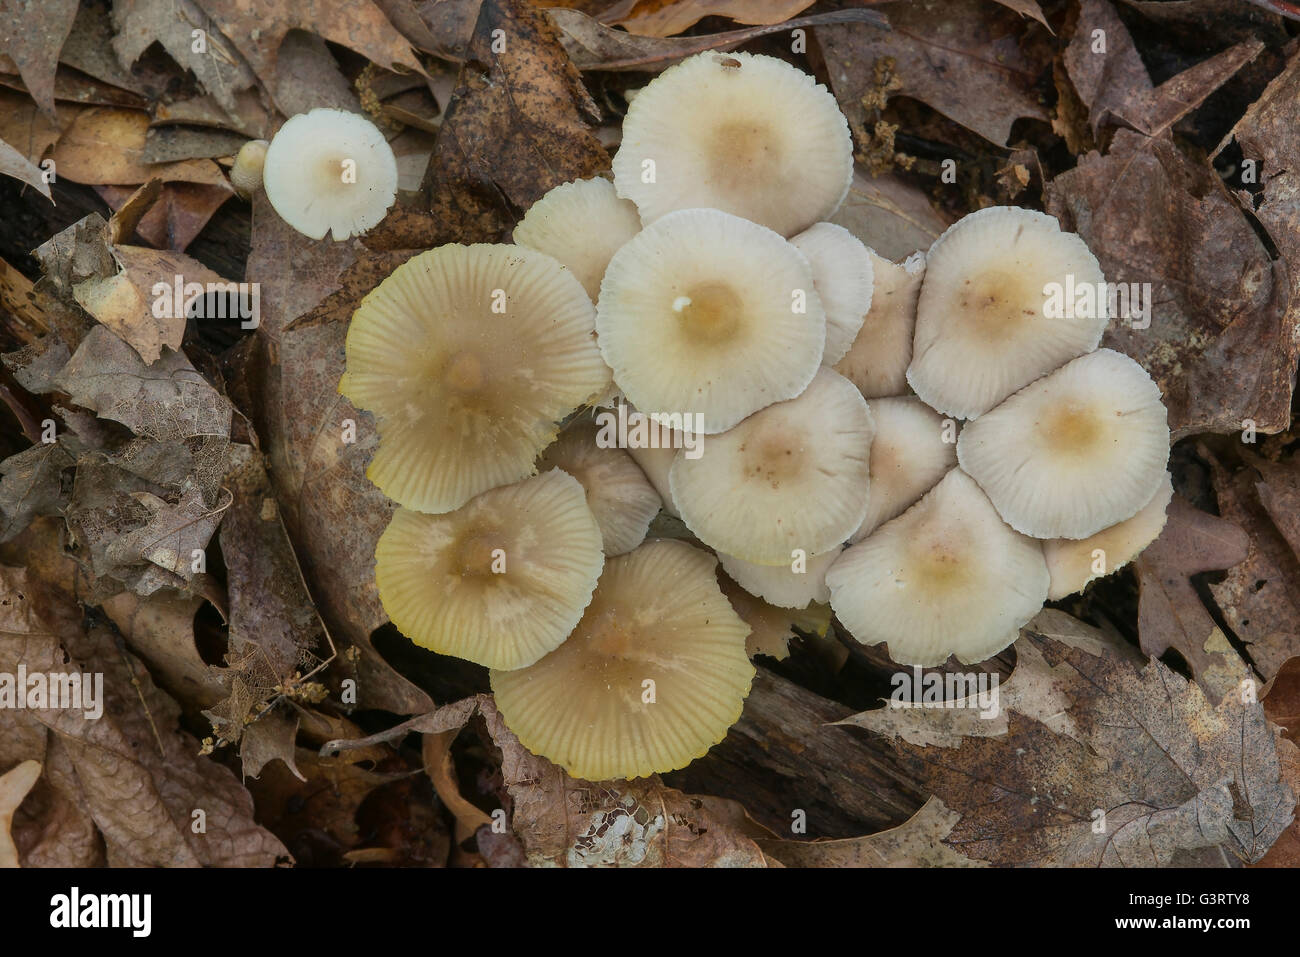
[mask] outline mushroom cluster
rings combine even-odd
[[[1048,283],[1101,284],[1103,275],[1084,243],[1041,213],[1009,208],[984,209],[956,223],[925,253],[895,265],[829,219],[846,196],[854,168],[848,126],[830,93],[796,68],[772,56],[703,53],[664,71],[631,100],[612,176],[559,185],[527,210],[509,245],[446,245],[414,256],[362,300],[348,331],[342,394],[375,416],[380,438],[368,475],[399,507],[376,547],[376,585],[394,624],[417,645],[487,665],[500,714],[526,747],[588,780],[641,776],[682,767],[720,741],[739,716],[754,673],[749,654],[773,652],[793,624],[824,631],[832,610],[857,641],[888,644],[890,656],[904,665],[980,660],[1007,646],[1039,607],[1131,559],[1159,533],[1169,498],[1167,428],[1159,389],[1133,360],[1098,347],[1106,311],[1050,319],[1044,294]],[[675,536],[646,539],[660,509],[680,520]]]

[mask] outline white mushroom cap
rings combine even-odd
[[[1055,217],[1018,207],[992,207],[968,215],[949,228],[931,247],[918,303],[912,361],[906,376],[915,393],[938,411],[962,418],[974,418],[988,411],[1016,390],[1071,359],[1096,348],[1107,323],[1108,305],[1105,295],[1095,297],[1088,315],[1049,318],[1049,288],[1058,283],[1064,296],[1069,290],[1098,289],[1105,279],[1096,258],[1078,235],[1062,232]]]
[[[338,389],[356,405],[375,414],[381,439],[367,473],[374,483],[399,504],[424,512],[445,512],[457,508],[476,494],[532,475],[537,456],[556,437],[556,423],[609,386],[608,372],[594,340],[594,308],[575,277],[553,258],[522,246],[449,244],[420,254],[402,264],[360,303],[347,332],[345,372]]]
[[[530,207],[513,232],[513,242],[549,254],[573,271],[594,303],[599,296],[600,284],[610,259],[617,250],[642,228],[635,204],[617,197],[613,184],[601,177],[566,183],[552,189]]]
[[[594,421],[583,417],[571,423],[542,455],[538,463],[539,471],[557,467],[581,482],[602,535],[606,556],[614,556],[629,552],[644,540],[651,521],[658,512],[661,504],[659,494],[633,459],[619,447],[602,447],[596,442],[600,431]]]
[[[757,564],[788,565],[797,549],[809,556],[821,554],[844,542],[860,523],[867,509],[870,446],[875,426],[868,406],[853,384],[824,366],[802,396],[761,410],[730,431],[710,437],[698,459],[678,454],[670,473],[671,495],[687,527],[704,542],[720,552]]]
[[[267,151],[261,177],[269,201],[281,218],[296,230],[316,240],[331,232],[335,241],[364,232],[378,224],[395,201],[399,174],[393,152],[379,129],[362,115],[329,108],[319,108],[291,117],[274,136]]]
[[[556,469],[521,482],[485,492],[454,512],[436,516],[399,508],[377,543],[375,577],[382,603],[395,626],[418,646],[502,669],[525,668],[561,644],[583,615],[604,565],[600,532],[578,480]]]
[[[900,515],[943,478],[957,463],[955,423],[946,419],[912,395],[873,399],[870,404],[876,427],[870,455],[870,492],[866,517],[849,540],[855,543],[862,540],[883,523]]]
[[[820,364],[825,338],[825,318],[807,259],[793,246],[771,230],[715,209],[688,209],[665,216],[624,244],[611,260],[602,283],[597,313],[599,347],[622,393],[641,411],[650,415],[693,413],[702,416],[703,424],[692,431],[711,433],[727,430],[757,409],[798,395],[808,385]]]
[[[806,256],[811,265],[814,283],[826,315],[826,340],[822,363],[833,367],[849,350],[860,330],[871,305],[873,290],[873,264],[871,251],[845,228],[828,222],[820,222],[794,237],[789,241]]]
[[[718,557],[726,573],[746,591],[776,606],[794,609],[804,609],[812,602],[825,603],[831,599],[825,583],[825,574],[843,549],[837,546],[828,552],[802,558],[798,561],[779,566],[757,565],[720,552]]]
[[[240,148],[230,172],[231,182],[238,195],[246,199],[262,187],[262,175],[269,143],[264,140],[259,139],[248,141]]]
[[[726,54],[702,53],[671,67],[640,91],[629,107],[613,169],[618,194],[635,202],[646,225],[675,210],[700,207],[718,209],[769,227],[787,237],[831,216],[847,194],[853,171],[852,143],[846,121],[831,93],[804,72],[774,57],[735,52]]]
[[[958,441],[958,462],[980,485],[1006,521],[1018,531],[1040,538],[1084,538],[1131,517],[1151,499],[1164,480],[1169,453],[1169,431],[1160,389],[1140,365],[1120,352],[1102,349],[1076,359],[1019,391],[992,411],[964,427]]]
[[[940,665],[952,654],[965,664],[984,660],[1014,642],[1019,628],[1040,610],[1048,592],[1049,577],[1040,543],[1007,527],[973,479],[955,468],[919,502],[861,542],[848,548],[826,574],[833,608],[848,631],[862,644],[887,643],[890,657],[898,663],[925,667]]]
[[[1166,510],[1172,498],[1173,488],[1167,472],[1165,480],[1151,500],[1131,518],[1109,527],[1085,539],[1053,539],[1043,542],[1043,550],[1051,578],[1048,600],[1057,600],[1080,591],[1093,579],[1113,573],[1133,560],[1161,534],[1166,522]]]
[[[910,391],[907,379],[907,368],[911,361],[917,302],[924,277],[925,257],[923,253],[915,253],[902,264],[896,264],[871,252],[873,271],[873,291],[870,309],[846,354],[834,364],[835,370],[853,382],[867,399],[901,395]]]

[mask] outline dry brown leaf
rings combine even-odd
[[[1075,169],[1055,177],[1046,188],[1046,207],[1068,229],[1079,233],[1098,258],[1110,283],[1150,283],[1150,324],[1113,321],[1102,344],[1132,356],[1150,372],[1163,391],[1174,438],[1202,431],[1237,432],[1251,425],[1262,432],[1282,431],[1289,423],[1294,371],[1300,355],[1300,340],[1293,332],[1300,310],[1300,297],[1293,288],[1295,267],[1273,259],[1213,168],[1192,160],[1170,140],[1148,138],[1127,130],[1118,130],[1107,155],[1087,154]]]
[[[1226,623],[1245,645],[1255,667],[1264,678],[1269,680],[1288,659],[1300,653],[1300,564],[1278,528],[1294,518],[1285,506],[1279,510],[1264,505],[1266,494],[1275,504],[1283,504],[1273,496],[1264,469],[1279,468],[1257,457],[1243,452],[1245,467],[1233,473],[1205,449],[1201,452],[1209,461],[1220,516],[1247,531],[1249,542],[1246,559],[1228,569],[1222,580],[1208,585]],[[1286,493],[1275,477],[1279,496]]]
[[[219,668],[207,664],[198,651],[193,630],[195,615],[205,601],[200,597],[164,592],[143,598],[124,590],[103,602],[101,607],[118,628],[134,653],[146,662],[161,687],[187,709],[200,710],[215,705],[225,694]]]
[[[866,142],[863,96],[872,88],[874,63],[886,57],[894,60],[893,74],[903,81],[897,95],[915,98],[1000,147],[1007,143],[1016,118],[1049,119],[1036,87],[1050,64],[1036,60],[1036,48],[1020,44],[1026,23],[1012,10],[994,8],[982,0],[949,0],[942,5],[917,3],[891,4],[888,10],[890,31],[855,25],[821,27],[816,31],[824,52],[830,84],[860,144]]]
[[[112,47],[122,66],[129,71],[149,46],[157,42],[179,66],[194,73],[202,87],[218,101],[227,112],[234,112],[236,94],[251,87],[255,82],[252,72],[231,43],[203,12],[194,0],[116,0],[113,5],[113,19],[115,30]],[[196,39],[192,33],[202,30],[203,50],[194,50]]]
[[[0,175],[12,177],[34,188],[48,199],[52,199],[49,186],[45,181],[42,170],[11,145],[0,139]]]
[[[197,756],[198,742],[177,727],[179,710],[173,701],[155,687],[146,669],[116,646],[111,630],[97,625],[85,631],[81,607],[44,582],[35,581],[23,570],[0,566],[0,626],[8,637],[0,646],[3,670],[13,674],[20,662],[32,673],[98,672],[103,674],[102,716],[88,717],[83,709],[28,709],[25,714],[40,722],[67,752],[80,792],[105,844],[109,866],[268,866],[287,856],[281,844],[253,821],[251,797],[225,767]],[[200,816],[205,824],[202,830],[190,827]]]
[[[384,69],[408,69],[419,73],[423,71],[409,44],[371,0],[353,0],[345,5],[284,3],[277,0],[197,0],[197,4],[213,19],[223,34],[231,40],[267,89],[274,90],[279,49],[290,30],[301,29],[355,51]]]
[[[669,37],[683,32],[705,17],[715,16],[728,18],[742,24],[767,25],[782,23],[802,12],[813,4],[814,0],[639,0],[628,13],[616,19],[605,18],[605,22],[624,27],[630,33],[644,36]]]
[[[911,727],[897,739],[901,765],[961,816],[945,843],[974,859],[1007,865],[1135,866],[1190,864],[1228,866],[1234,857],[1257,861],[1292,822],[1295,796],[1281,778],[1282,771],[1268,721],[1252,694],[1228,694],[1213,708],[1198,688],[1153,659],[1139,672],[1129,660],[1027,631],[1019,647],[1037,650],[1052,679],[1045,689],[1069,704],[1064,716],[1050,700],[1028,699],[1029,708],[1052,718],[1056,727],[1011,708],[1005,733],[965,737],[955,746],[919,746],[911,740],[923,739],[949,720],[947,709],[917,709],[898,712]]]
[[[423,735],[422,756],[424,767],[442,803],[452,812],[456,822],[455,841],[458,846],[483,827],[491,828],[492,818],[461,795],[451,752],[451,745],[461,731],[458,727],[450,730]]]
[[[609,157],[591,129],[601,114],[582,83],[581,75],[563,50],[555,27],[546,14],[522,0],[484,0],[471,43],[471,60],[462,70],[458,87],[446,109],[425,181],[436,222],[443,228],[444,241],[475,242],[493,241],[514,224],[518,210],[528,208],[548,190],[567,181],[589,177],[609,168]],[[508,37],[503,53],[494,51],[496,30]]]
[[[0,6],[0,52],[12,59],[36,102],[45,113],[54,117],[54,84],[60,50],[72,27],[78,6],[78,0],[45,0],[39,4],[8,0]]]
[[[79,114],[55,146],[53,157],[58,175],[79,183],[94,185],[106,184],[135,185],[156,177],[165,182],[187,182],[211,185],[229,185],[219,167],[209,160],[190,160],[153,166],[142,161],[150,118],[139,111],[95,107]]]
[[[986,862],[974,861],[944,843],[961,816],[948,809],[940,799],[932,797],[912,817],[897,827],[863,837],[823,841],[759,840],[758,844],[764,853],[791,867],[883,868],[892,867],[986,867]]]
[[[1300,720],[1300,657],[1290,659],[1281,666],[1262,691],[1261,697],[1265,713],[1278,731],[1278,753],[1283,769],[1283,776],[1294,793],[1300,793]],[[1300,868],[1300,817],[1298,817],[1264,857],[1253,866]]]
[[[1245,532],[1236,524],[1192,507],[1180,496],[1174,495],[1163,532],[1134,562],[1140,588],[1139,629],[1142,651],[1156,658],[1173,649],[1179,652],[1186,661],[1198,683],[1213,702],[1237,689],[1244,664],[1214,621],[1190,581],[1190,576],[1233,567],[1247,558],[1250,541]]]
[[[0,868],[15,868],[20,866],[18,850],[11,835],[14,813],[40,777],[42,767],[39,761],[27,760],[9,769],[0,776]]]
[[[220,207],[235,194],[229,183],[211,185],[182,182],[169,182],[162,185],[160,195],[136,225],[136,232],[143,240],[160,249],[183,252],[200,233]],[[96,190],[109,206],[116,211],[135,193],[128,187],[100,186]]]
[[[679,37],[640,36],[613,28],[577,10],[556,7],[548,12],[562,33],[564,46],[576,66],[582,70],[622,71],[660,70],[686,57],[709,50],[728,50],[759,37],[832,24],[865,23],[884,28],[888,23],[878,11],[863,9],[835,10],[794,19],[772,25],[750,27],[713,34]]]

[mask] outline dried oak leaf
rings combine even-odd
[[[408,69],[419,73],[423,71],[410,46],[377,5],[369,0],[355,0],[346,4],[318,3],[286,3],[281,0],[197,0],[197,4],[232,42],[268,90],[275,90],[278,55],[283,41],[291,29],[304,30],[355,51],[384,69]]]
[[[783,23],[811,6],[814,0],[638,0],[626,14],[615,18],[604,18],[605,22],[623,27],[631,34],[656,37],[670,37],[684,32],[705,17],[716,16],[751,25],[769,25]]]
[[[236,109],[235,94],[254,86],[255,80],[252,72],[232,43],[193,0],[115,0],[113,7],[113,24],[116,31],[111,47],[126,72],[154,42],[158,43],[179,66],[192,72],[203,88],[216,99],[228,113]],[[195,30],[203,31],[203,50],[195,51]]]
[[[847,229],[881,256],[896,262],[902,262],[915,251],[927,249],[951,223],[951,219],[938,210],[923,191],[890,174],[869,178],[855,171],[854,179],[844,202],[830,221]]]
[[[45,180],[42,170],[11,145],[0,138],[0,175],[8,176],[27,184],[52,201],[49,185]]]
[[[1158,658],[1173,648],[1182,655],[1205,694],[1214,702],[1237,689],[1244,663],[1214,620],[1189,579],[1194,575],[1230,568],[1246,560],[1251,543],[1248,535],[1239,525],[1195,508],[1176,495],[1170,506],[1164,531],[1134,562],[1140,591],[1138,621],[1141,648],[1145,654]]]
[[[47,0],[41,3],[29,3],[22,0],[5,0],[0,5],[0,52],[13,61],[36,102],[44,112],[51,116],[55,114],[54,89],[59,53],[72,27],[79,0]]]
[[[1283,768],[1283,777],[1295,793],[1300,793],[1300,700],[1300,657],[1294,657],[1285,662],[1261,692],[1261,698],[1266,716],[1275,726],[1279,759]],[[1300,867],[1300,818],[1297,818],[1263,858],[1254,865],[1258,867]]]
[[[84,804],[104,840],[109,866],[270,866],[288,854],[273,836],[254,822],[252,798],[225,767],[197,756],[198,742],[178,727],[179,710],[174,701],[155,687],[146,669],[118,646],[110,630],[99,625],[84,629],[81,606],[54,588],[31,579],[24,570],[0,565],[0,665],[11,674],[21,662],[30,672],[94,672],[103,674],[103,714],[97,718],[88,717],[83,709],[30,709],[24,713],[48,730],[49,738],[67,751],[78,802]],[[196,834],[190,825],[195,810],[203,810],[206,832]]]
[[[492,242],[517,220],[519,211],[527,208],[552,187],[608,170],[609,157],[592,130],[601,113],[584,86],[581,75],[561,46],[558,31],[547,14],[523,0],[484,0],[470,45],[470,59],[462,69],[458,86],[447,106],[425,179],[431,206],[445,241]],[[505,35],[504,49],[498,53],[496,38]]]
[[[235,194],[229,183],[209,184],[178,182],[163,183],[160,194],[135,226],[135,231],[140,237],[155,247],[179,253],[184,251],[203,229],[219,208]],[[137,192],[129,187],[100,186],[95,189],[111,208],[118,212]]]
[[[894,72],[903,84],[897,95],[915,98],[1000,147],[1005,145],[1018,118],[1049,119],[1036,87],[1050,64],[1040,60],[1039,48],[1020,43],[1025,27],[1021,17],[1007,8],[994,8],[982,0],[950,0],[942,5],[915,3],[890,5],[888,32],[862,25],[818,27],[817,35],[823,49],[831,86],[860,143],[866,142],[864,99],[873,82],[873,64],[887,56],[895,61]]]
[[[1270,725],[1253,694],[1228,694],[1213,708],[1196,684],[1186,681],[1153,659],[1140,672],[1128,659],[1079,637],[1055,640],[1026,627],[1017,649],[1020,659],[1010,681],[1026,666],[1042,690],[1009,706],[1005,730],[947,739],[951,718],[948,709],[902,710],[890,724],[902,766],[962,817],[944,842],[974,859],[1004,865],[1132,866],[1229,865],[1233,857],[1257,861],[1292,822],[1296,796],[1284,781]],[[1106,642],[1098,632],[1091,642]]]
[[[562,34],[562,41],[569,56],[580,70],[623,71],[657,71],[691,55],[710,50],[728,50],[759,37],[831,24],[864,23],[884,28],[888,23],[883,15],[873,10],[862,9],[834,10],[763,26],[756,26],[710,34],[674,37],[643,36],[616,29],[576,9],[557,7],[547,11]]]
[[[15,868],[20,866],[18,849],[13,840],[11,832],[14,815],[19,806],[40,777],[42,766],[38,761],[28,759],[0,774],[0,868]]]
[[[1118,130],[1107,154],[1089,153],[1076,168],[1052,179],[1046,189],[1046,206],[1067,229],[1079,233],[1098,258],[1110,283],[1150,285],[1150,324],[1113,321],[1102,344],[1132,356],[1150,372],[1163,391],[1174,438],[1202,431],[1239,432],[1247,420],[1264,433],[1287,428],[1300,341],[1296,334],[1300,297],[1293,286],[1296,267],[1273,258],[1213,169],[1191,159],[1169,139],[1152,139],[1127,130]]]
[[[1105,122],[1122,122],[1150,136],[1163,135],[1176,121],[1192,111],[1242,67],[1262,51],[1265,45],[1255,38],[1236,45],[1168,79],[1157,87],[1153,84],[1129,32],[1108,0],[1080,0],[1080,13],[1073,36],[1063,55],[1065,68],[1080,98],[1089,110],[1090,125],[1094,136]]]
[[[59,176],[86,185],[137,185],[157,177],[164,182],[185,182],[216,186],[229,185],[217,163],[205,159],[184,160],[174,163],[152,165],[143,160],[150,120],[147,114],[134,110],[99,107],[80,112],[57,143],[52,156]]]
[[[1253,664],[1265,679],[1270,679],[1287,660],[1300,653],[1300,563],[1282,528],[1292,529],[1300,502],[1295,501],[1293,487],[1286,479],[1294,476],[1294,466],[1284,467],[1242,452],[1243,467],[1233,472],[1204,448],[1202,454],[1211,464],[1211,476],[1221,517],[1247,531],[1249,545],[1244,560],[1228,569],[1222,580],[1208,585],[1215,601],[1236,637],[1245,643]]]
[[[891,867],[981,867],[988,864],[965,856],[944,843],[962,815],[948,809],[940,799],[932,796],[910,819],[894,828],[857,838],[811,841],[759,839],[758,844],[764,853],[790,867],[882,868]]]

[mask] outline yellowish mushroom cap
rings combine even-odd
[[[919,502],[861,542],[846,549],[827,574],[832,608],[849,632],[862,644],[887,643],[889,656],[898,663],[926,667],[940,665],[952,654],[965,664],[984,660],[1014,642],[1020,627],[1041,609],[1048,592],[1049,577],[1040,543],[1009,528],[974,481],[959,469],[953,469]]]
[[[378,128],[364,116],[338,109],[319,108],[291,117],[275,135],[266,151],[261,179],[269,201],[281,218],[296,230],[314,239],[323,239],[328,231],[336,242],[364,232],[379,223],[395,201],[398,182],[397,164],[393,151]]]
[[[650,421],[650,427],[660,427],[660,436],[671,439],[671,445],[661,442],[658,447],[646,446],[629,447],[627,451],[659,495],[662,507],[671,516],[680,517],[671,496],[669,476],[672,464],[682,444],[671,438],[678,433]],[[628,411],[628,421],[634,427],[639,420],[649,418],[638,412]]]
[[[438,516],[399,508],[377,543],[375,577],[382,603],[396,628],[421,647],[503,670],[527,667],[561,644],[576,625],[589,602],[604,564],[600,531],[579,481],[557,469],[521,482],[485,492],[454,512]]]
[[[230,174],[231,183],[240,197],[247,199],[262,187],[262,175],[269,143],[264,140],[257,139],[246,142],[237,153]]]
[[[1132,561],[1159,536],[1165,525],[1167,508],[1174,492],[1167,472],[1166,478],[1152,499],[1133,517],[1103,530],[1085,540],[1053,539],[1043,542],[1043,550],[1051,578],[1048,600],[1057,600],[1080,591],[1092,580],[1113,573]]]
[[[566,183],[552,189],[530,207],[513,231],[513,242],[549,254],[569,268],[583,285],[593,302],[598,298],[601,280],[611,257],[626,242],[642,228],[635,204],[617,197],[612,183],[602,177]]]
[[[907,379],[907,368],[911,361],[917,302],[924,274],[925,260],[923,253],[915,253],[902,264],[896,264],[871,252],[873,272],[873,290],[871,306],[847,353],[834,364],[834,369],[854,383],[867,399],[905,394],[910,391]]]
[[[715,576],[716,560],[708,553],[679,541],[649,541],[628,554],[609,559],[587,612],[566,642],[531,667],[516,671],[492,671],[491,683],[502,718],[527,749],[560,765],[573,777],[592,781],[640,777],[684,767],[721,740],[739,717],[755,672],[744,651],[749,629],[720,592]]]
[[[849,350],[860,330],[871,305],[873,293],[873,253],[844,227],[821,221],[794,237],[789,241],[804,254],[812,268],[814,283],[826,315],[826,341],[822,361],[824,365],[834,366]]]
[[[447,245],[419,254],[400,266],[360,303],[349,328],[346,343],[346,371],[338,389],[356,405],[375,414],[381,438],[367,475],[385,494],[407,508],[441,513],[458,507],[476,494],[532,475],[536,458],[556,435],[555,423],[609,386],[609,374],[594,340],[594,309],[576,278],[552,257],[526,248],[508,245]]]
[[[651,521],[658,512],[661,504],[659,494],[633,459],[623,450],[617,447],[601,448],[597,442],[599,430],[595,422],[588,418],[581,418],[570,424],[543,454],[538,463],[539,471],[557,467],[576,478],[586,491],[587,501],[601,530],[605,554],[611,556],[620,555],[632,550],[644,540]]]
[[[761,410],[730,431],[710,437],[698,459],[677,455],[670,473],[671,494],[686,526],[703,541],[720,552],[757,564],[789,565],[798,549],[809,555],[819,555],[843,543],[860,523],[867,509],[870,446],[874,432],[872,415],[860,393],[849,381],[824,366],[803,395]]]
[[[635,202],[646,225],[677,209],[714,208],[748,219],[790,236],[832,215],[847,194],[853,171],[852,143],[846,121],[831,93],[804,72],[777,58],[736,52],[721,54],[708,52],[693,56],[666,70],[639,92],[629,107],[613,169],[618,194]]]
[[[955,423],[946,419],[912,395],[874,399],[869,403],[877,427],[870,452],[870,492],[866,517],[850,539],[851,543],[860,541],[885,522],[898,516],[914,503],[957,464]]]
[[[827,552],[812,556],[804,556],[785,565],[757,565],[720,552],[718,557],[725,572],[746,591],[776,606],[793,609],[802,609],[813,603],[829,603],[830,594],[825,584],[825,574],[843,549],[838,546]]]
[[[948,229],[931,247],[918,303],[912,360],[906,376],[915,393],[936,410],[965,419],[980,416],[1017,390],[1073,358],[1096,349],[1108,321],[1107,297],[1096,295],[1088,314],[1056,318],[1049,315],[1053,300],[1048,290],[1059,286],[1063,302],[1068,290],[1098,289],[1105,280],[1096,258],[1078,235],[1062,232],[1055,217],[1018,207],[990,207],[964,217]]]
[[[622,393],[641,411],[650,415],[692,413],[702,416],[704,434],[724,431],[761,407],[799,395],[808,384],[820,364],[825,338],[825,318],[808,261],[793,245],[764,227],[713,209],[690,209],[666,215],[622,246],[611,260],[602,283],[596,323],[601,351]]]
[[[979,484],[1004,518],[1016,530],[1035,537],[1083,539],[1130,517],[1150,501],[1164,480],[1169,453],[1169,431],[1160,389],[1140,365],[1120,352],[1102,349],[1076,359],[1018,392],[992,411],[964,427],[958,441],[958,462]]]

